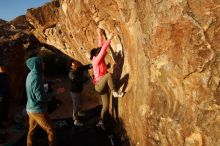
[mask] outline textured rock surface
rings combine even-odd
[[[30,26],[28,22],[26,21],[25,16],[20,16],[15,19],[9,22],[2,20],[0,20],[0,59],[3,60],[3,61],[6,66],[6,70],[9,75],[10,79],[11,87],[11,92],[12,98],[16,99],[21,99],[23,96],[24,87],[26,71],[25,64],[25,48],[26,48],[31,44],[35,43],[35,44],[39,43],[37,39],[30,33]]]
[[[25,70],[24,61],[24,52],[23,45],[27,39],[28,35],[21,31],[21,29],[17,28],[17,27],[16,23],[10,24],[12,23],[8,22],[2,20],[1,22],[0,20],[0,59],[3,60],[10,78],[11,88],[11,93],[12,97],[17,98],[21,98],[24,86],[24,74]],[[23,15],[23,20],[25,20],[25,18]]]
[[[131,0],[127,1],[121,0],[114,1],[94,0],[60,0],[46,5],[37,9],[32,9],[26,14],[28,21],[35,27],[34,34],[41,42],[54,46],[70,56],[85,63],[89,62],[89,52],[91,48],[97,46],[97,39],[96,28],[99,27],[105,31],[105,35],[108,36],[110,31],[115,33],[106,61],[112,64],[112,71],[117,82],[117,85],[125,89],[126,93],[125,97],[117,101],[113,101],[112,112],[114,116],[118,116],[124,128],[122,139],[129,139],[130,145],[145,146],[207,146],[220,145],[220,90],[219,86],[220,72],[220,2],[216,0],[202,0],[198,1],[182,0],[145,0],[139,1]]]

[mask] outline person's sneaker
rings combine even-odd
[[[113,97],[118,98],[119,97],[123,97],[125,93],[126,92],[120,92],[120,93],[113,91]]]
[[[74,125],[80,127],[84,126],[84,124],[77,120],[74,120]]]
[[[78,116],[82,117],[87,115],[83,112],[79,111],[78,114]]]
[[[105,129],[104,124],[102,120],[100,120],[96,125],[96,126],[101,128],[102,130],[106,130],[106,127]]]

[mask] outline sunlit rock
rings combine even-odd
[[[110,62],[112,66],[109,72],[113,72],[117,87],[126,91],[126,96],[116,101],[112,100],[112,108],[111,113],[115,118],[119,118],[121,126],[121,140],[125,142],[129,141],[130,145],[151,146],[215,146],[220,145],[220,90],[219,86],[220,74],[220,5],[219,1],[207,0],[194,1],[184,0],[146,0],[138,1],[130,0],[126,1],[122,0],[113,1],[95,0],[62,0],[49,3],[37,9],[30,9],[26,15],[27,19],[34,28],[34,35],[42,42],[53,46],[59,49],[66,54],[84,63],[89,63],[89,53],[92,48],[97,46],[97,35],[96,30],[98,27],[104,30],[106,39],[111,31],[115,34],[106,57],[106,62]]]

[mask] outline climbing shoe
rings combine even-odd
[[[106,129],[102,120],[100,120],[96,125],[96,126],[101,128],[102,130],[106,130]]]
[[[74,125],[80,127],[84,126],[84,124],[77,120],[74,120]]]
[[[120,92],[120,93],[113,91],[113,97],[117,98],[122,97],[124,96],[125,92]]]

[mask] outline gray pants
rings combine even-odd
[[[74,120],[78,120],[78,114],[80,101],[79,96],[80,98],[80,93],[76,93],[70,92],[71,100],[72,98],[73,108],[73,118]]]
[[[95,86],[95,90],[99,93],[101,94],[102,104],[101,117],[100,117],[103,121],[105,113],[109,110],[109,94],[108,96],[109,92],[108,87],[111,88],[109,89],[115,91],[114,82],[113,84],[112,75],[109,73],[106,74],[106,75],[101,78],[102,79],[98,81]]]

